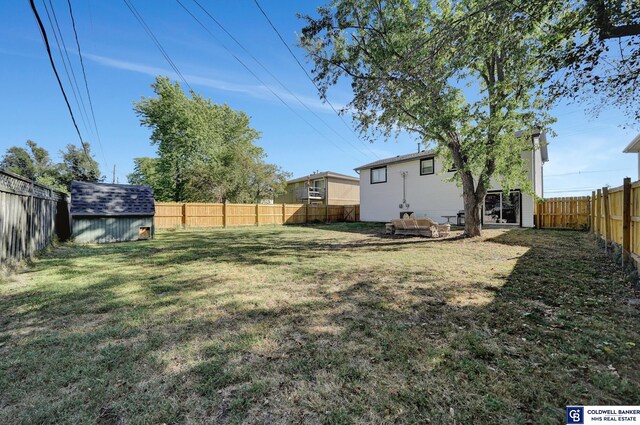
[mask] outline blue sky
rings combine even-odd
[[[314,87],[299,68],[251,0],[224,2],[203,1],[211,14],[285,85],[285,89],[202,14],[197,13],[219,40],[214,40],[174,1],[132,1],[192,87],[214,101],[247,112],[254,127],[263,134],[258,143],[267,153],[269,162],[276,163],[297,177],[316,170],[354,174],[353,167],[378,159],[416,151],[417,146],[412,137],[366,144],[358,140],[330,108],[319,101]],[[157,73],[177,78],[158,50],[122,1],[74,0],[73,5],[101,142],[83,125],[80,113],[76,110],[82,133],[91,144],[103,172],[110,182],[114,163],[119,182],[126,182],[126,175],[132,171],[134,157],[153,156],[155,151],[149,141],[149,130],[141,126],[132,109],[133,102],[151,94],[150,85]],[[48,61],[42,40],[27,1],[0,2],[0,77],[3,100],[0,104],[0,153],[31,138],[47,149],[59,160],[57,153],[68,143],[79,143]],[[552,111],[559,121],[552,127],[558,135],[549,139],[550,162],[545,165],[545,196],[576,196],[607,184],[617,187],[626,175],[636,179],[636,155],[623,154],[622,150],[640,129],[620,126],[626,122],[620,111],[610,110],[596,119],[585,113],[581,105],[559,105]],[[304,52],[295,46],[296,34],[303,25],[295,13],[311,13],[323,2],[262,0],[261,4],[307,69],[312,67],[304,61]],[[75,46],[66,0],[52,0],[68,48]],[[347,104],[351,95],[349,85],[339,85],[328,94],[335,106]],[[262,81],[258,81],[227,52],[220,41],[245,62]],[[48,30],[51,43],[55,46],[42,1],[35,1]],[[54,56],[70,96],[71,92],[57,51],[54,46]],[[70,51],[76,72],[80,72],[75,50]],[[271,92],[269,88],[289,103],[291,109],[284,106]],[[302,107],[289,91],[302,100],[313,113]],[[183,0],[194,12],[198,10],[191,0]]]

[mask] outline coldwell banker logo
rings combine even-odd
[[[584,406],[566,406],[566,424],[584,424]]]

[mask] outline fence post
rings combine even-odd
[[[608,250],[608,244],[611,239],[611,233],[610,212],[610,208],[608,188],[603,186],[602,192],[604,208],[605,234],[605,252],[609,251]]]
[[[305,204],[305,224],[308,223],[309,219],[309,204]]]
[[[227,203],[225,199],[223,202],[222,208],[222,212],[223,228],[226,228],[227,226]]]
[[[631,178],[625,177],[623,185],[623,238],[622,249],[623,247],[622,263],[623,267],[630,260],[631,246],[630,248],[631,234]]]
[[[286,204],[283,203],[282,206],[282,223],[283,225],[286,224]]]
[[[181,205],[181,211],[182,217],[181,222],[182,220],[182,225],[183,229],[186,228],[186,217],[187,219],[186,204],[184,203],[182,204]]]
[[[601,230],[602,232],[601,223],[602,208],[601,195],[601,189],[597,189],[596,200],[596,236],[599,237],[601,236]]]
[[[259,226],[259,206],[258,202],[255,206],[255,214],[256,218],[255,223],[256,226]]]
[[[538,229],[542,229],[544,227],[543,224],[543,217],[544,201],[541,201],[537,203],[538,221],[537,225]]]
[[[29,199],[29,214],[27,218],[27,254],[29,259],[33,258],[32,257],[33,249],[33,233],[34,233],[32,229],[33,225],[33,209],[34,189],[35,189],[33,180],[31,183]]]
[[[590,217],[589,221],[590,227],[590,232],[594,234],[595,234],[595,216],[596,196],[596,192],[592,190],[592,193],[590,205]]]

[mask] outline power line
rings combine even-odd
[[[74,126],[79,138],[85,154],[90,161],[91,159],[88,153],[88,150],[82,137],[70,104],[54,62],[45,28],[33,0],[30,0],[30,5],[38,24],[46,48],[50,63],[63,96]]]
[[[189,89],[192,93],[194,91],[189,84],[183,75],[177,67],[159,41],[155,36],[150,28],[146,23],[140,14],[132,3],[128,0],[123,0],[126,5],[134,16],[138,21],[145,31],[150,37],[165,59],[180,78]]]
[[[312,114],[330,130],[350,145],[359,152],[364,155],[367,155],[333,128],[315,112],[306,104],[292,91],[258,59],[235,37],[203,6],[197,0],[193,0],[196,5],[228,36],[255,62],[268,74],[277,82],[308,111]],[[367,147],[370,153],[379,159],[381,159],[372,150]]]
[[[236,55],[223,43],[216,37],[214,33],[195,16],[180,0],[175,0],[215,41],[219,44],[242,66],[258,81],[282,103],[295,114],[304,122],[321,136],[325,137],[321,132],[300,114],[293,108],[254,72]],[[328,139],[327,140],[346,154],[351,155],[350,153],[346,151],[339,145]]]
[[[104,154],[104,151],[102,147],[101,138],[99,133],[92,100],[90,93],[87,77],[77,31],[71,3],[71,0],[67,0],[70,15],[74,34],[80,60],[81,67],[86,91],[91,113],[92,118],[98,142],[102,156],[108,169],[108,163]]]
[[[48,1],[51,8],[51,14],[49,14],[49,10],[46,5],[45,0],[42,0],[43,5],[47,14],[48,19],[51,26],[62,61],[78,107],[80,111],[84,126],[87,132],[91,133],[91,128],[88,123],[89,122],[87,110],[77,80],[61,29],[51,0]],[[52,22],[51,15],[53,15],[53,20]],[[60,43],[62,43],[62,47],[61,49]],[[71,72],[69,75],[69,68]]]
[[[545,190],[545,193],[568,193],[587,192],[591,192],[595,189],[591,188],[586,188],[584,189],[567,189]]]
[[[286,42],[283,37],[259,3],[258,0],[254,0],[256,5],[278,37],[290,54],[309,80],[320,93],[322,92],[318,85],[305,68]],[[325,95],[322,98],[336,114],[347,128],[353,133],[360,142],[364,144],[371,153],[379,159],[381,158],[371,150],[364,141],[360,139],[360,138],[350,125],[345,121],[343,116],[339,112],[333,105]]]
[[[617,169],[613,170],[602,170],[586,171],[582,171],[566,173],[556,174],[547,175],[544,177],[554,177],[572,175],[588,174],[597,173],[602,173],[619,172],[620,170],[621,169]]]

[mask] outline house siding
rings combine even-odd
[[[155,231],[153,221],[153,216],[128,216],[104,217],[74,216],[72,226],[72,237],[75,242],[80,243],[106,243],[139,240],[139,227],[151,227],[151,238],[153,238]]]
[[[352,205],[359,204],[360,193],[358,181],[348,180],[335,177],[321,177],[325,181],[324,185],[326,192],[325,199],[314,199],[311,203],[326,205]],[[296,190],[304,190],[307,186],[307,180],[286,184],[285,193],[275,198],[274,203],[298,204],[307,202],[308,201],[296,198]],[[311,179],[311,183],[320,179]]]
[[[453,173],[443,170],[442,160],[435,158],[435,174],[427,175],[420,175],[420,158],[404,162],[387,164],[387,183],[370,184],[370,168],[360,169],[360,208],[361,221],[378,222],[387,221],[394,218],[398,218],[401,212],[414,212],[419,217],[429,217],[439,222],[445,221],[444,216],[453,216],[463,209],[462,188],[457,186],[456,182],[446,180],[453,177]],[[533,227],[534,205],[534,197],[529,194],[522,192],[521,208],[522,212],[521,227]],[[534,167],[538,164],[534,153],[529,152],[522,154],[526,158],[529,179],[534,179]],[[410,206],[400,208],[403,198],[403,172],[406,172],[406,202]],[[492,190],[501,190],[500,184],[492,180]],[[533,180],[534,191],[541,190],[535,180]],[[536,174],[542,175],[542,172],[536,169]]]
[[[359,183],[355,181],[350,181],[333,178],[328,178],[327,205],[355,205],[360,203],[360,196]]]

